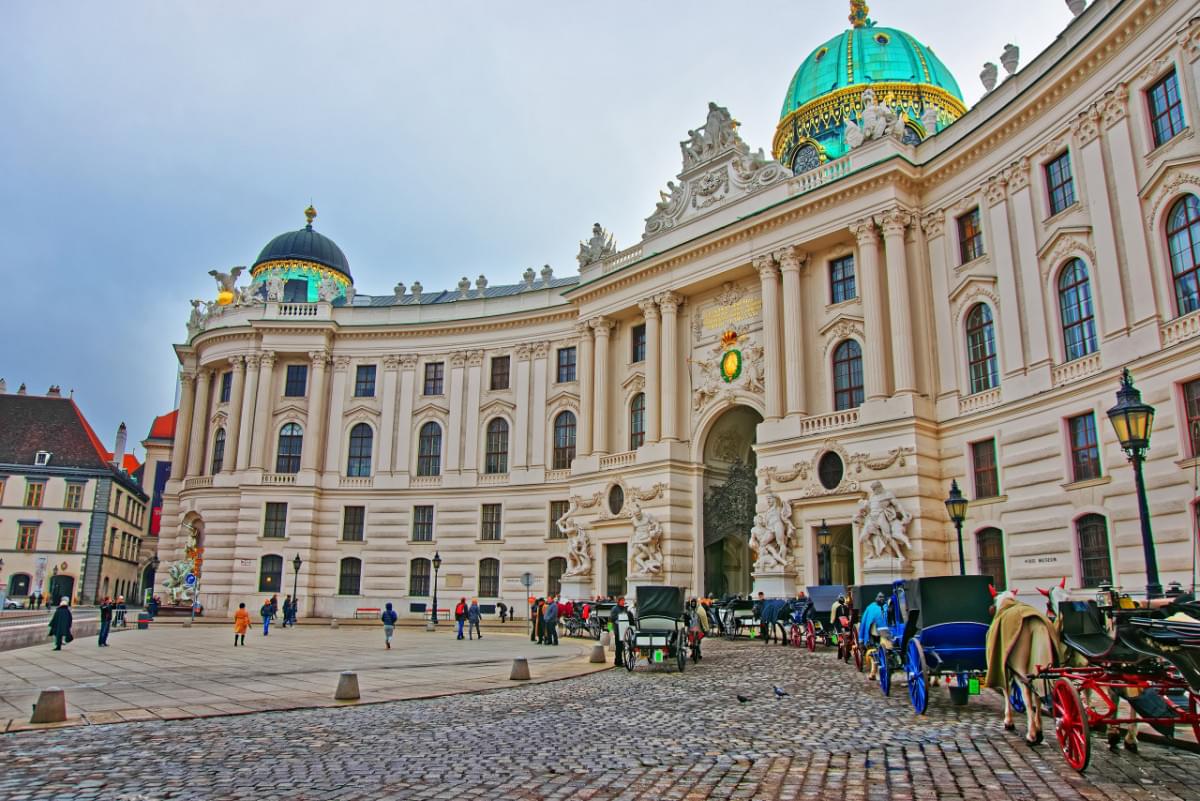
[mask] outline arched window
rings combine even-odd
[[[274,593],[280,591],[282,582],[283,560],[282,556],[276,555],[264,555],[260,561],[260,569],[259,592]]]
[[[992,312],[986,304],[978,303],[969,310],[966,321],[967,348],[968,352],[970,393],[974,394],[995,388],[999,382]]]
[[[631,401],[630,410],[630,450],[635,450],[645,443],[645,422],[646,400],[644,393],[637,393]]]
[[[561,594],[561,578],[567,567],[566,559],[562,557],[556,557],[548,560],[547,589],[549,595],[558,596]]]
[[[338,595],[360,595],[362,564],[360,558],[348,557],[340,561]]]
[[[215,475],[221,472],[223,464],[226,436],[224,428],[218,428],[214,436],[212,455],[211,474]]]
[[[440,476],[440,457],[442,433],[440,425],[432,420],[422,426],[419,433],[419,439],[417,469],[417,476]]]
[[[1002,532],[998,528],[988,527],[977,532],[976,539],[979,570],[980,574],[992,576],[993,584],[997,590],[1004,590],[1006,586],[1006,567],[1005,563]]]
[[[350,434],[347,472],[347,476],[371,476],[371,461],[373,442],[373,431],[367,423],[359,423],[352,427]]]
[[[864,396],[861,348],[857,341],[850,339],[842,342],[834,350],[833,363],[835,398],[834,408],[838,411],[856,408],[862,404]]]
[[[576,445],[576,416],[570,411],[564,411],[557,415],[554,421],[554,431],[552,469],[569,469],[572,461],[575,457]]]
[[[1058,284],[1065,357],[1067,361],[1078,359],[1095,351],[1097,347],[1092,297],[1087,269],[1083,261],[1076,257],[1064,267],[1060,274]]]
[[[1075,524],[1079,557],[1083,587],[1097,587],[1103,584],[1112,584],[1112,576],[1106,520],[1103,516],[1096,514],[1088,514],[1079,518]]]
[[[499,560],[492,558],[486,558],[479,561],[479,570],[478,593],[480,597],[494,598],[499,596]]]
[[[1200,199],[1190,194],[1177,201],[1169,211],[1167,219],[1167,235],[1178,314],[1181,316],[1200,309],[1200,239]]]
[[[428,597],[430,593],[431,563],[429,559],[417,558],[410,561],[410,570],[409,595],[415,597]]]
[[[8,586],[8,597],[17,597],[28,596],[30,591],[30,575],[22,573],[16,573],[10,576]]]
[[[507,421],[502,418],[495,418],[488,423],[486,435],[485,473],[494,474],[508,473],[508,451],[509,429]]]
[[[276,473],[299,473],[300,465],[303,437],[301,425],[294,423],[289,423],[282,427],[278,439]]]

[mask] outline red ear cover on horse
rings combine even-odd
[[[1060,589],[1065,589],[1066,582],[1067,578],[1064,576],[1061,581],[1059,587],[1060,585]]]
[[[1050,591],[1039,587],[1038,589],[1037,587],[1038,592],[1048,598],[1050,597]]]
[[[997,595],[997,591],[993,584],[989,584],[988,589],[992,597],[995,598]]]

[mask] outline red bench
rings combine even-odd
[[[380,608],[356,608],[354,614],[354,619],[359,619],[361,613],[369,616],[378,616],[382,613]]]

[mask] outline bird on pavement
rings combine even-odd
[[[751,698],[740,694],[736,696],[739,703],[745,703],[751,700]]]
[[[774,693],[777,698],[782,698],[791,695],[778,686],[774,686],[773,689]]]

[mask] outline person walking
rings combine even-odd
[[[454,611],[457,629],[457,639],[460,640],[464,639],[463,632],[467,617],[467,606],[465,597],[462,597],[456,606]]]
[[[113,605],[110,597],[105,597],[102,602],[99,608],[100,614],[100,625],[98,641],[98,647],[107,647],[107,640],[110,630],[113,617]]]
[[[474,639],[473,635],[477,634],[479,639],[482,639],[482,634],[480,628],[481,614],[477,599],[473,598],[467,610],[468,624],[468,639]]]
[[[398,614],[394,611],[392,602],[388,602],[384,611],[381,615],[385,638],[385,647],[390,650],[396,624],[398,619]]]
[[[529,605],[531,628],[531,642],[541,644],[541,630],[540,607],[538,599],[531,596],[529,600]]]
[[[281,625],[285,628],[289,625],[289,621],[291,613],[291,595],[286,595],[282,607],[282,618]]]
[[[159,610],[160,602],[158,596],[153,596],[147,604],[147,612],[151,619],[156,618]]]
[[[558,642],[557,626],[559,617],[558,605],[553,598],[549,598],[546,603],[543,617],[545,628],[546,644],[557,646]]]
[[[497,608],[500,616],[501,623],[505,623],[507,618],[507,614],[508,608],[506,604],[502,601],[497,604]]]
[[[271,601],[267,600],[263,605],[260,611],[263,623],[263,636],[269,636],[269,630],[271,619],[273,615],[273,611]]]
[[[64,642],[69,643],[74,639],[71,632],[73,619],[69,607],[69,600],[64,596],[55,610],[49,624],[49,634],[55,638],[55,645],[54,650],[60,651]]]
[[[616,604],[609,613],[609,625],[614,644],[614,666],[624,666],[625,633],[634,620],[631,612],[626,606],[625,598],[622,596],[617,599]]]
[[[234,643],[235,647],[239,645],[245,646],[245,636],[251,624],[251,618],[244,602],[239,604],[239,609],[235,612],[234,621],[234,628],[235,634]]]

